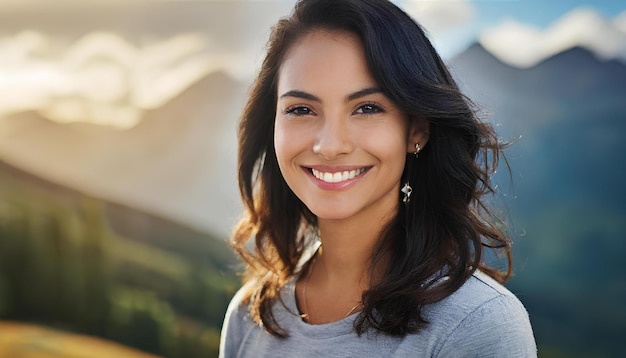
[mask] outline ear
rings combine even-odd
[[[420,144],[419,145],[422,150],[426,145],[429,139],[430,129],[430,123],[429,119],[423,116],[418,116],[410,119],[409,130],[409,136],[407,146],[407,153],[414,153],[416,150],[416,144]]]

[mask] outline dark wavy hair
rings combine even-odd
[[[413,187],[412,201],[407,205],[401,205],[396,216],[388,222],[382,231],[370,262],[371,271],[387,254],[391,257],[383,277],[362,294],[363,309],[355,321],[354,329],[359,335],[371,328],[395,336],[417,332],[427,323],[422,314],[423,306],[439,301],[453,293],[479,268],[502,283],[511,275],[511,259],[510,240],[505,236],[503,222],[489,210],[484,196],[495,192],[489,181],[500,159],[502,147],[491,126],[480,121],[472,104],[461,92],[444,64],[418,24],[391,2],[383,0],[302,0],[297,2],[291,16],[280,20],[273,29],[260,72],[252,88],[239,125],[239,185],[246,212],[234,231],[232,245],[247,265],[244,281],[248,284],[246,299],[252,318],[269,332],[282,338],[289,335],[273,317],[272,307],[278,302],[280,289],[298,273],[299,263],[311,242],[309,233],[316,230],[317,219],[295,195],[284,181],[277,162],[273,139],[279,69],[286,53],[303,36],[315,30],[346,31],[357,35],[362,42],[368,67],[384,94],[411,118],[427,117],[430,127],[430,140],[418,157],[408,154],[403,176]],[[503,272],[488,266],[483,258],[488,247],[507,261]]]

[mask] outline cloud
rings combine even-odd
[[[63,123],[81,121],[113,126],[122,129],[130,128],[138,123],[144,110],[158,108],[203,77],[214,71],[223,70],[232,75],[246,73],[242,68],[251,66],[235,53],[213,50],[207,36],[195,33],[181,34],[138,47],[114,33],[96,32],[85,35],[67,48],[55,51],[62,47],[53,38],[37,32],[27,31],[0,40],[0,116],[27,110],[38,111],[53,120]]]
[[[626,33],[626,10],[617,15],[613,20],[613,23],[616,28],[620,31],[624,33]]]
[[[179,94],[205,75],[215,71],[224,71],[236,79],[249,82],[260,65],[270,28],[280,16],[288,14],[292,6],[292,2],[204,1],[195,2],[152,0],[160,3],[157,7],[149,1],[139,0],[126,1],[88,0],[88,6],[84,1],[62,0],[55,7],[58,11],[51,13],[45,0],[0,0],[1,14],[7,31],[0,35],[0,118],[12,113],[28,110],[34,110],[57,122],[73,122],[77,121],[111,125],[121,129],[133,127],[140,121],[145,110],[159,107]],[[66,21],[79,17],[81,21]],[[96,29],[112,29],[105,32]]]
[[[477,11],[474,4],[469,1],[463,0],[410,0],[403,3],[399,3],[403,10],[412,17],[423,27],[434,46],[442,57],[447,58],[454,56],[466,48],[468,42],[475,41],[474,36],[475,32],[474,29]]]
[[[429,1],[411,0],[400,5],[412,17],[420,23],[431,35],[436,36],[441,35],[448,31],[461,27],[468,24],[474,19],[476,12],[474,5],[468,1],[458,0],[433,0]]]
[[[526,68],[531,67],[545,59],[576,46],[583,47],[593,52],[601,59],[619,59],[626,62],[626,12],[619,15],[612,21],[605,19],[594,10],[587,8],[577,8],[564,15],[548,28],[544,30],[521,23],[514,20],[507,20],[484,32],[480,37],[481,44],[489,51],[504,62],[517,67]]]

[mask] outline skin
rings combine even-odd
[[[400,181],[407,154],[414,152],[416,142],[423,148],[428,140],[428,121],[424,119],[409,119],[393,102],[382,93],[367,66],[362,46],[358,38],[350,33],[316,30],[301,38],[287,53],[279,71],[278,96],[274,137],[276,153],[281,172],[290,188],[318,218],[322,250],[318,251],[310,273],[301,277],[296,289],[299,307],[306,306],[309,322],[315,324],[327,323],[343,319],[348,311],[360,302],[362,292],[369,287],[368,260],[382,227],[397,211],[400,204]],[[306,280],[306,299],[302,292]]]

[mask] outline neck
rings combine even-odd
[[[370,281],[370,260],[379,238],[382,229],[391,216],[378,220],[371,220],[363,222],[347,222],[331,220],[319,220],[318,222],[322,246],[317,258],[316,271],[323,276],[326,282],[344,285],[357,282],[362,289],[368,289]]]
[[[365,216],[355,217],[345,220],[333,220],[318,218],[318,227],[322,246],[309,266],[307,275],[301,278],[297,290],[299,307],[306,315],[306,319],[309,323],[316,324],[334,322],[360,310],[362,306],[362,295],[364,291],[370,289],[370,282],[376,282],[382,275],[387,264],[385,258],[374,270],[370,269],[371,256],[377,244],[382,229],[397,210],[382,212],[379,208]],[[369,276],[373,271],[375,278]]]

